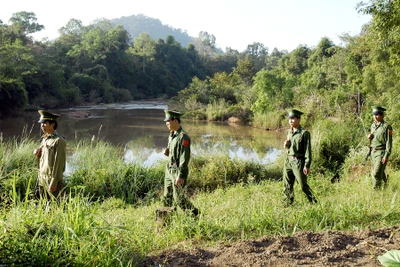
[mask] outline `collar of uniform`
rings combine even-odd
[[[297,130],[293,132],[292,130],[292,134],[299,133],[301,132],[303,128],[300,126],[296,129]]]
[[[177,135],[182,132],[183,128],[182,130],[182,127],[179,127],[174,133],[174,135]]]
[[[53,131],[52,133],[48,135],[46,134],[43,136],[46,138],[53,138],[58,137],[58,135],[57,131]]]

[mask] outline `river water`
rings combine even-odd
[[[165,103],[147,101],[145,102],[134,102],[126,104],[108,104],[67,109],[51,110],[49,111],[60,114],[58,121],[58,132],[66,138],[68,145],[75,144],[83,139],[103,140],[116,145],[124,146],[124,160],[130,162],[139,161],[146,166],[150,165],[159,160],[166,159],[162,152],[167,143],[169,133],[164,121],[165,114],[163,110],[168,108]],[[238,158],[244,160],[250,160],[265,164],[274,162],[281,150],[284,137],[281,133],[268,131],[251,127],[223,122],[211,122],[186,120],[183,117],[181,125],[187,131],[192,141],[192,154],[197,155],[214,155],[223,154],[228,155],[232,158]],[[5,140],[12,138],[27,137],[40,139],[41,133],[40,126],[38,122],[39,115],[36,111],[26,112],[23,116],[0,119],[0,139]]]

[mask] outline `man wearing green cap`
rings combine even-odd
[[[367,137],[370,141],[371,153],[371,157],[373,165],[372,175],[374,179],[374,189],[377,189],[387,185],[388,179],[385,173],[385,169],[392,149],[392,127],[388,123],[384,121],[384,112],[387,110],[381,106],[372,106],[372,113],[374,121],[371,126],[371,130],[369,135]]]
[[[57,197],[63,187],[63,174],[65,170],[66,162],[66,141],[56,130],[58,126],[57,119],[60,116],[43,110],[39,110],[40,118],[38,122],[41,124],[41,129],[43,133],[40,147],[34,150],[34,155],[39,159],[39,166],[38,181],[35,196],[37,198],[43,197],[49,199],[53,197]]]
[[[170,207],[173,211],[178,206],[185,210],[190,210],[194,216],[198,216],[199,212],[197,208],[190,202],[185,193],[185,186],[187,181],[189,170],[188,166],[191,154],[191,148],[190,150],[191,141],[189,136],[182,128],[180,124],[181,122],[180,118],[182,114],[176,111],[165,110],[165,119],[166,125],[170,131],[167,148],[164,151],[164,155],[168,157],[168,162],[166,168],[165,175],[164,188],[163,203],[165,207]]]
[[[288,115],[290,128],[287,133],[287,137],[284,143],[284,146],[287,150],[287,157],[284,164],[283,179],[285,199],[286,205],[291,205],[294,200],[294,184],[296,179],[302,190],[306,195],[310,203],[316,203],[317,201],[310,188],[307,182],[307,176],[310,170],[312,157],[311,150],[311,138],[310,134],[307,130],[303,129],[300,123],[302,112],[295,109],[291,109]]]

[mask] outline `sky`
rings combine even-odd
[[[370,21],[371,17],[357,13],[356,4],[362,0],[203,0],[199,1],[177,0],[113,0],[109,1],[77,0],[13,0],[0,7],[0,20],[7,24],[13,13],[24,11],[36,13],[37,23],[44,25],[45,29],[35,34],[34,38],[39,40],[43,38],[56,39],[59,35],[57,30],[66,25],[70,19],[79,19],[85,27],[98,19],[112,19],[140,14],[160,20],[163,24],[186,31],[191,37],[198,37],[200,30],[216,36],[216,46],[224,50],[228,47],[243,52],[249,44],[256,42],[263,44],[270,52],[274,49],[291,51],[301,45],[316,47],[323,37],[328,37],[337,45],[341,44],[339,36],[345,34],[356,35],[360,33],[363,25]]]

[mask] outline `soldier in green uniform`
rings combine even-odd
[[[312,158],[311,147],[311,138],[310,134],[307,130],[303,129],[300,123],[302,112],[293,108],[288,114],[290,128],[287,133],[285,143],[284,141],[284,146],[287,150],[287,157],[285,160],[283,174],[283,179],[285,199],[286,205],[291,205],[294,200],[294,184],[296,179],[302,190],[306,195],[310,203],[316,203],[317,201],[310,188],[307,182],[307,176],[310,170]]]
[[[190,210],[194,216],[198,216],[199,210],[190,202],[185,193],[185,186],[187,181],[189,170],[188,166],[191,155],[191,141],[189,135],[182,128],[180,124],[181,123],[180,118],[182,114],[178,112],[174,111],[165,110],[165,119],[166,125],[170,131],[167,148],[164,151],[164,155],[168,157],[168,162],[166,167],[164,185],[164,190],[163,203],[165,207],[170,207],[173,211],[178,206],[185,210]]]
[[[41,144],[39,148],[35,149],[33,153],[39,160],[38,181],[35,196],[37,198],[43,197],[44,198],[50,199],[58,196],[63,187],[63,174],[65,170],[66,162],[66,141],[56,130],[58,126],[57,119],[60,116],[43,110],[39,110],[40,118],[38,122],[41,124],[41,129],[43,132]]]
[[[374,179],[374,189],[380,188],[387,185],[388,178],[385,174],[385,170],[392,148],[392,127],[388,123],[384,121],[384,113],[386,109],[380,106],[372,106],[372,113],[374,121],[371,126],[371,132],[367,137],[370,141],[371,153],[371,157],[373,164],[372,175]]]

